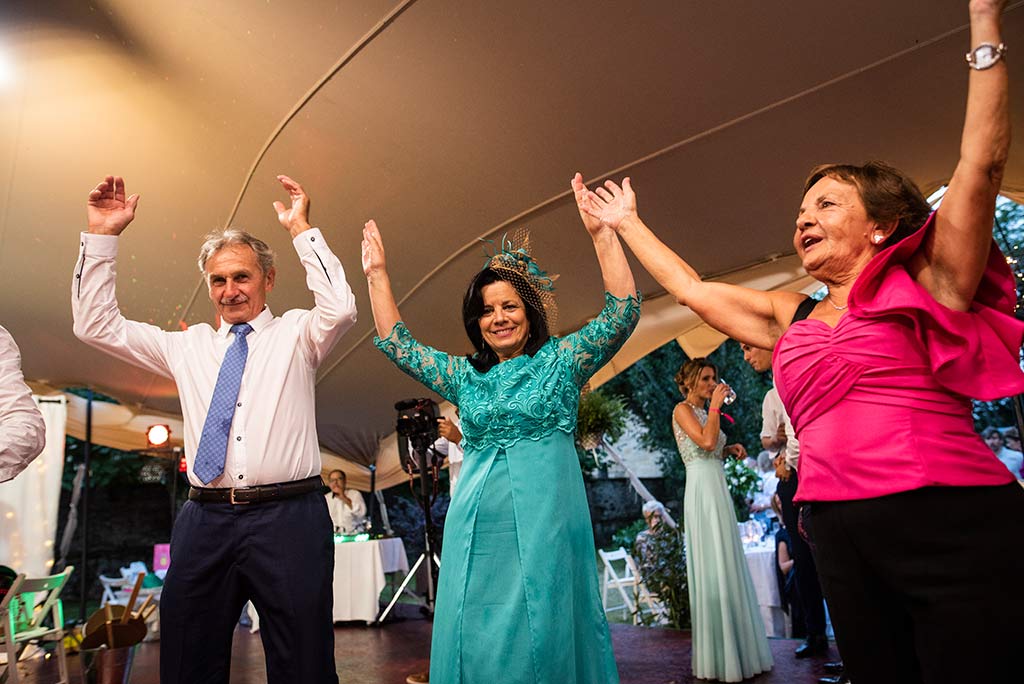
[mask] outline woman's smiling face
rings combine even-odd
[[[479,320],[479,326],[484,341],[495,353],[502,362],[522,354],[529,338],[530,327],[523,301],[513,287],[506,281],[496,281],[485,286],[480,290],[483,303],[483,312]]]

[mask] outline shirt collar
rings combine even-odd
[[[273,315],[268,306],[265,306],[261,312],[253,319],[247,322],[252,328],[254,333],[264,329],[272,321]],[[216,333],[222,337],[227,337],[233,324],[222,320],[221,324]]]

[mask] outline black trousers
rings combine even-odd
[[[793,499],[799,482],[796,471],[792,471],[789,480],[779,480],[776,492],[779,496],[783,515],[783,521],[791,541],[794,564],[794,580],[808,637],[824,636],[826,632],[826,623],[823,597],[813,554],[809,546],[800,534],[798,527],[798,509],[794,506]]]
[[[246,600],[252,600],[259,614],[269,684],[338,684],[334,658],[334,633],[332,619],[334,554],[331,522],[324,496],[316,491],[275,502],[244,505],[187,501],[177,519],[171,539],[171,562],[162,592],[160,606],[161,632],[160,675],[162,684],[228,684],[233,633]]]
[[[820,577],[829,605],[837,640],[850,679],[857,684],[965,683],[1018,684],[1024,680],[1019,629],[1024,619],[1024,592],[1021,588],[1024,560],[1021,526],[1024,521],[1024,489],[1015,483],[997,487],[931,487],[874,499],[811,504],[808,519]]]

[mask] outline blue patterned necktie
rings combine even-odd
[[[246,335],[254,329],[247,323],[232,325],[231,330],[236,336],[234,343],[229,347],[222,362],[197,451],[193,472],[204,484],[208,484],[224,472],[228,438],[236,406],[240,385],[246,362],[248,350]]]

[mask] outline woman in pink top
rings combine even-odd
[[[797,217],[793,244],[807,272],[828,286],[828,296],[819,303],[795,293],[765,292],[701,280],[697,272],[656,238],[639,218],[629,179],[577,194],[579,206],[615,229],[659,283],[712,326],[750,346],[774,350],[775,382],[801,443],[799,501],[810,505],[809,521],[819,570],[849,677],[859,684],[894,682],[1022,682],[1017,642],[1024,601],[1016,583],[1024,570],[1024,548],[1018,530],[1024,515],[1024,491],[974,432],[969,397],[991,399],[1024,391],[1018,360],[1024,326],[1012,316],[1016,299],[1013,276],[991,237],[994,207],[1009,149],[1010,132],[1006,64],[1000,30],[1004,0],[970,0],[970,76],[961,155],[940,208],[934,214],[911,179],[882,163],[822,166],[811,171]]]

